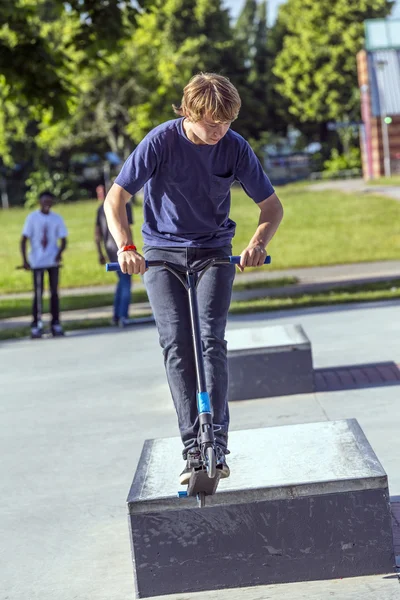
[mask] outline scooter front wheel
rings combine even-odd
[[[206,465],[207,473],[209,478],[214,479],[216,475],[216,456],[215,449],[212,447],[207,447],[206,450]]]

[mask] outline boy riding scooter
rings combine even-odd
[[[278,228],[283,215],[283,208],[268,178],[249,144],[238,134],[230,129],[231,123],[237,118],[241,103],[238,92],[228,79],[217,74],[201,73],[192,78],[184,90],[181,106],[174,109],[179,118],[163,123],[148,133],[127,160],[106,197],[104,207],[110,231],[118,247],[118,261],[123,273],[143,275],[158,330],[168,380],[177,415],[186,465],[179,478],[182,486],[189,482],[193,466],[198,463],[200,452],[198,441],[199,425],[197,405],[196,372],[190,323],[190,315],[186,291],[177,278],[162,265],[146,270],[145,260],[167,261],[180,265],[183,272],[212,258],[225,258],[232,254],[231,244],[236,225],[229,217],[230,205],[230,188],[234,180],[239,181],[247,194],[260,207],[260,218],[255,233],[241,254],[239,269],[263,265],[266,257],[266,247]],[[198,286],[197,293],[206,382],[212,405],[218,468],[222,477],[228,477],[230,472],[227,464],[229,415],[227,394],[228,384],[227,353],[225,331],[235,269],[234,264],[223,264],[220,268],[208,269]],[[126,216],[125,203],[144,186],[143,257],[134,246]]]

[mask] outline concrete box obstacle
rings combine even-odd
[[[228,347],[229,389],[229,400],[240,400],[303,393],[309,393],[314,391],[314,380],[311,343],[301,326],[291,324],[258,328],[237,329],[228,331],[226,335]]]
[[[347,577],[394,572],[395,567],[390,507],[387,476],[355,419],[341,421],[294,425],[232,432],[229,437],[231,478],[221,481],[216,495],[207,497],[205,508],[198,508],[196,497],[177,498],[178,475],[182,467],[180,438],[149,440],[145,443],[128,499],[129,523],[137,598],[276,583]]]

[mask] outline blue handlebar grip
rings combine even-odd
[[[118,262],[114,262],[112,263],[108,263],[104,266],[106,266],[106,270],[107,272],[114,271],[119,271],[120,269],[119,263]]]
[[[241,257],[239,256],[230,256],[230,262],[234,264],[240,264],[240,261]],[[271,256],[269,255],[267,255],[265,259],[264,264],[270,264],[271,262]]]
[[[108,263],[104,266],[106,266],[106,271],[108,272],[115,271],[113,272],[121,271],[120,266],[118,262],[111,262],[113,263]],[[146,260],[146,268],[148,267],[148,263]]]

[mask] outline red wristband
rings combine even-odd
[[[137,251],[137,250],[136,246],[132,244],[133,245],[128,245],[124,246],[118,250],[117,255],[121,254],[122,252],[129,251]]]

